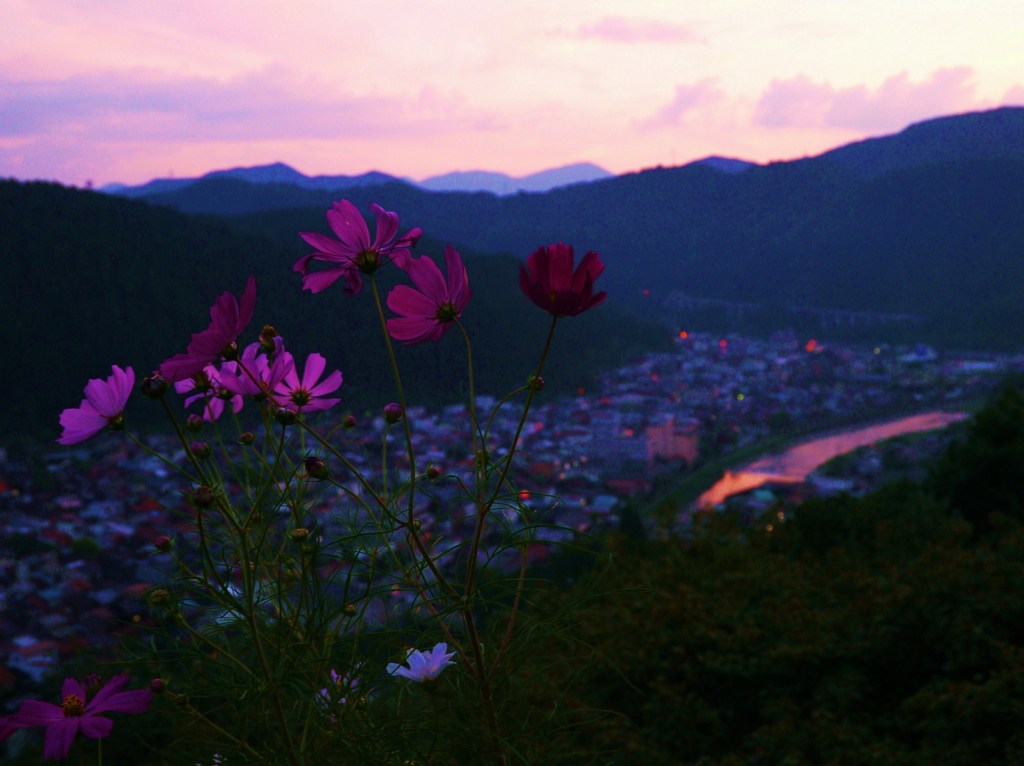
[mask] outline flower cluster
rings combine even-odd
[[[306,705],[326,712],[333,730],[341,724],[341,706],[359,698],[359,709],[412,698],[407,692],[357,691],[368,664],[355,650],[346,676],[330,669],[330,684],[323,684],[323,674],[335,657],[324,656],[344,630],[357,633],[376,620],[392,625],[390,597],[416,593],[411,602],[394,599],[408,625],[435,622],[447,640],[426,651],[410,648],[402,661],[385,665],[388,677],[430,685],[459,657],[459,672],[478,686],[493,742],[501,741],[489,679],[501,663],[503,650],[485,657],[476,625],[485,596],[476,579],[476,566],[487,567],[483,549],[494,541],[525,552],[533,531],[501,528],[492,519],[504,500],[519,433],[537,393],[544,388],[542,373],[557,319],[589,311],[607,298],[594,287],[605,266],[596,252],[588,252],[576,266],[572,247],[561,243],[538,248],[520,269],[519,286],[527,298],[555,318],[534,372],[503,403],[526,391],[518,430],[500,460],[487,461],[490,438],[484,428],[474,429],[473,446],[477,469],[455,493],[473,509],[464,583],[456,582],[436,534],[419,517],[420,479],[440,480],[440,467],[417,468],[413,433],[417,411],[405,398],[394,341],[407,345],[437,342],[455,325],[465,340],[472,424],[478,425],[470,338],[461,322],[472,298],[467,266],[453,246],[444,249],[444,264],[412,251],[422,231],[417,227],[399,235],[399,216],[374,203],[375,236],[352,202],[341,199],[326,214],[333,236],[303,231],[300,238],[316,249],[293,264],[305,290],[318,294],[341,279],[344,292],[354,294],[368,281],[396,384],[395,399],[382,408],[383,431],[380,466],[375,474],[361,469],[371,461],[348,459],[331,440],[341,427],[355,429],[357,420],[348,414],[331,430],[313,428],[306,416],[338,406],[343,377],[319,352],[296,360],[272,325],[267,325],[248,346],[242,338],[255,313],[256,283],[250,275],[240,296],[225,292],[211,306],[209,326],[192,335],[185,352],[167,358],[140,387],[146,398],[159,399],[171,388],[184,399],[184,423],[168,408],[183,447],[182,472],[190,486],[182,493],[195,514],[201,570],[190,570],[187,545],[175,546],[166,534],[155,538],[155,550],[174,559],[189,576],[149,593],[148,605],[173,617],[175,626],[232,621],[232,641],[286,647],[287,655],[252,670],[252,686],[245,695],[256,718],[272,707],[275,713],[254,726],[287,719],[294,684],[282,685],[274,669],[285,668],[303,681]],[[94,678],[65,680],[60,705],[31,700],[0,722],[0,741],[24,727],[46,727],[45,757],[65,758],[78,734],[95,739],[106,737],[113,727],[105,712],[141,713],[149,708],[152,690],[124,691],[128,676],[116,676],[103,686]],[[107,429],[124,429],[124,410],[136,381],[133,368],[113,366],[109,378],[89,380],[80,406],[62,411],[60,444],[77,444]],[[356,509],[340,534],[325,534],[316,514],[337,498]],[[224,441],[221,429],[248,404],[269,437],[256,444],[258,425]],[[376,272],[393,265],[399,281],[381,301]],[[177,589],[193,604],[214,603],[212,610],[173,610]],[[296,745],[287,726],[273,746],[272,759]],[[340,592],[353,599],[339,610],[322,602]],[[203,717],[185,695],[175,695],[193,716]],[[220,652],[204,653],[196,662],[217,664]],[[192,439],[213,423],[216,439]],[[405,434],[405,455],[388,452]],[[342,589],[329,581],[336,571],[347,579]],[[275,640],[261,644],[267,625],[273,626]],[[246,741],[232,743],[257,756]],[[298,741],[318,736],[306,729]],[[385,576],[397,584],[381,589]]]

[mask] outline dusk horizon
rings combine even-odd
[[[678,166],[713,155],[761,163],[801,158],[936,117],[1024,104],[1024,82],[1018,64],[1024,10],[1000,0],[988,0],[968,12],[951,2],[927,10],[870,3],[839,13],[833,8],[790,3],[767,9],[741,2],[685,9],[649,0],[623,14],[613,3],[543,5],[527,0],[505,7],[435,12],[397,0],[370,10],[318,1],[295,8],[264,2],[256,12],[232,2],[142,8],[117,1],[86,9],[66,0],[14,1],[0,36],[0,110],[0,176],[22,180],[43,179],[70,185],[139,184],[151,179],[194,177],[214,169],[284,162],[306,174],[361,174],[373,170],[418,180],[450,172],[484,171],[519,176],[586,161],[617,175],[657,166]]]

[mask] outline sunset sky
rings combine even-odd
[[[619,173],[651,166],[681,164],[712,154],[762,161],[811,155],[866,136],[887,134],[927,117],[1024,103],[1024,3],[1019,0],[649,0],[519,0],[354,1],[325,0],[0,0],[0,177],[53,179],[69,184],[140,183],[155,177],[190,177],[215,169],[283,161],[307,174],[358,174],[372,169],[416,179],[455,170],[494,170],[518,175],[587,160]]]

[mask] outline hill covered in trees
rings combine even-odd
[[[298,230],[327,230],[323,208],[298,217],[290,236],[272,237],[225,219],[193,217],[140,202],[48,184],[0,182],[0,205],[5,222],[0,231],[0,331],[8,396],[0,422],[7,436],[21,432],[56,437],[60,410],[77,405],[87,379],[110,375],[110,364],[133,365],[140,377],[186,347],[191,334],[207,327],[209,307],[221,292],[239,294],[249,273],[257,279],[257,309],[246,342],[254,340],[263,324],[274,324],[296,355],[318,351],[344,373],[343,408],[376,408],[395,397],[369,290],[350,298],[338,288],[316,295],[301,292],[301,278],[291,270],[295,260],[310,250],[297,236]],[[483,256],[462,247],[474,296],[463,318],[475,346],[478,392],[502,394],[526,379],[541,352],[549,318],[519,293],[516,258]],[[560,324],[555,351],[545,377],[555,392],[586,385],[592,374],[624,361],[630,354],[668,343],[667,332],[623,315],[612,304]],[[438,404],[460,398],[467,386],[464,347],[457,333],[449,333],[440,343],[398,348],[412,402]],[[427,236],[416,250],[439,258],[445,244]],[[398,277],[393,269],[382,273],[383,290]],[[409,227],[419,223],[402,214]]]
[[[149,195],[149,201],[187,212],[229,216],[251,231],[277,236],[344,195],[363,209],[374,200],[444,237],[486,253],[510,253],[521,257],[539,244],[560,238],[581,248],[600,250],[607,263],[607,290],[641,316],[656,316],[696,329],[763,331],[791,326],[821,334],[823,322],[833,334],[876,340],[920,340],[951,347],[1018,348],[1024,333],[1024,313],[1017,289],[1024,271],[1024,108],[1006,108],[921,122],[895,135],[852,144],[812,158],[752,167],[730,174],[702,163],[654,169],[543,193],[498,197],[491,194],[433,193],[399,182],[334,190],[314,190],[287,184],[252,184],[237,178],[210,177],[173,192]],[[854,327],[845,311],[862,313]]]

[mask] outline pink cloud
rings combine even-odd
[[[773,80],[756,105],[754,122],[771,127],[834,128],[868,131],[882,131],[901,128],[912,122],[939,114],[949,114],[987,107],[987,103],[975,97],[974,72],[969,66],[935,70],[927,81],[913,83],[905,72],[890,77],[875,89],[859,86],[837,89],[825,82],[817,83],[804,75],[785,80]]]
[[[1019,85],[1015,85],[1008,90],[1001,100],[1001,105],[1006,106],[1024,106],[1024,86]]]
[[[0,80],[0,109],[6,117],[0,125],[0,136],[42,138],[57,136],[89,137],[99,141],[138,140],[159,141],[322,139],[428,134],[446,130],[455,120],[481,127],[501,121],[495,116],[468,106],[459,95],[442,94],[428,88],[408,96],[348,94],[313,78],[299,76],[283,67],[273,66],[224,81],[211,78],[180,78],[142,69],[60,79],[26,81]]]
[[[674,99],[660,109],[652,116],[638,123],[638,127],[649,129],[675,125],[679,124],[686,113],[698,107],[719,101],[724,97],[714,78],[706,78],[691,84],[676,85]]]
[[[794,78],[786,80],[773,79],[766,92],[762,94],[755,111],[754,119],[756,123],[772,127],[818,127],[824,124],[824,116],[834,96],[834,90],[827,83],[817,84],[804,75],[800,75]]]
[[[608,16],[592,24],[582,25],[577,30],[578,36],[584,39],[596,39],[612,42],[626,43],[645,42],[672,43],[695,43],[704,42],[702,36],[686,26],[650,19],[634,19],[618,16]]]

